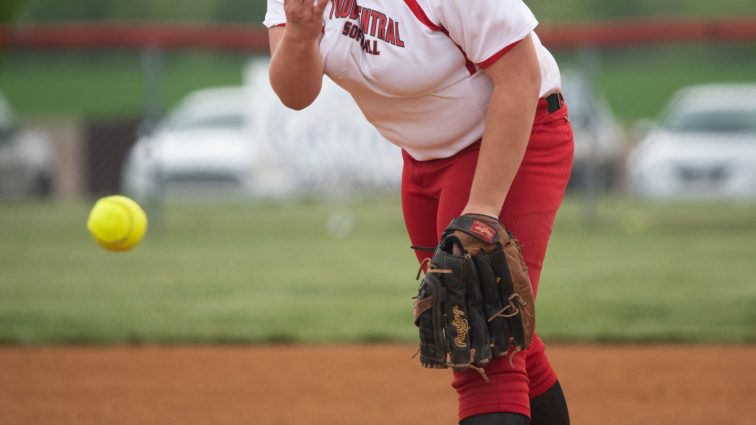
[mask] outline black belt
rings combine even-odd
[[[564,103],[564,99],[561,93],[554,93],[545,98],[548,105],[548,112],[551,113],[555,112],[561,109]]]

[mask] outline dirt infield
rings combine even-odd
[[[386,425],[456,424],[455,395],[449,384],[448,371],[423,370],[410,356],[414,350],[412,346],[387,346],[175,347],[49,348],[0,348],[0,424],[137,424]],[[548,353],[561,377],[570,405],[573,425],[677,424],[743,424],[756,422],[756,347],[614,346],[553,346]]]

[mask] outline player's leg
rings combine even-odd
[[[473,421],[488,420],[488,417],[468,418],[495,413],[507,413],[515,417],[520,416],[527,419],[530,413],[529,390],[524,353],[519,353],[512,358],[512,365],[505,357],[494,359],[485,368],[489,382],[485,382],[476,371],[454,372],[453,386],[458,393],[459,407],[459,419]],[[478,150],[474,149],[461,153],[447,160],[448,165],[444,170],[440,183],[441,190],[436,223],[436,231],[439,236],[452,219],[460,215],[469,197],[469,192],[477,162]]]
[[[533,285],[536,291],[547,243],[554,217],[561,201],[569,174],[572,156],[572,138],[565,111],[545,115],[543,103],[536,118],[536,127],[521,168],[505,203],[501,219],[515,234],[523,244],[523,251]],[[423,162],[412,161],[405,153],[405,170],[403,178],[403,211],[412,243],[417,245],[435,246],[441,233],[452,219],[460,214],[467,201],[479,151],[472,147],[448,159]],[[504,359],[496,359],[485,369],[491,382],[484,384],[478,374],[472,371],[456,373],[453,384],[459,395],[459,417],[463,419],[497,413],[513,413],[526,417],[530,414],[531,400],[546,393],[558,381],[545,355],[542,341],[536,336],[529,351],[514,356],[512,365]],[[435,236],[430,229],[433,206],[437,204]],[[429,257],[428,253],[419,252],[418,258]],[[540,409],[542,404],[536,402],[533,407]]]
[[[550,114],[541,101],[533,133],[522,164],[508,194],[500,219],[511,230],[521,243],[534,291],[537,292],[541,269],[554,219],[561,202],[571,169],[573,148],[572,135],[565,109]],[[521,392],[524,381],[530,399],[544,394],[556,384],[557,378],[545,354],[544,346],[537,334],[526,355],[515,355],[514,368],[503,359],[495,359],[485,370],[496,386],[480,385],[477,373],[455,373],[454,387],[458,390],[460,402],[460,417],[465,418],[472,415],[494,412],[510,412],[528,415],[531,407],[528,400],[526,408],[522,408]],[[452,218],[460,213],[467,200],[478,153],[455,157],[453,163],[445,172],[437,219],[437,232],[441,232]],[[543,405],[536,403],[535,407],[540,409]],[[526,370],[520,370],[521,362]]]
[[[404,164],[402,178],[402,206],[405,223],[413,246],[425,247],[432,251],[438,243],[441,232],[437,230],[439,202],[442,194],[452,192],[443,186],[448,183],[444,178],[448,169],[456,163],[458,158],[462,157],[466,158],[466,167],[474,167],[466,181],[462,180],[458,181],[455,187],[460,186],[464,192],[459,200],[463,204],[458,208],[460,213],[467,199],[477,156],[477,144],[464,150],[451,158],[426,161],[419,161],[412,159],[410,155],[403,151]],[[415,252],[420,261],[431,256],[433,252],[419,250]],[[442,229],[446,227],[453,217],[443,217],[444,223]],[[468,188],[463,189],[466,183]]]
[[[531,420],[533,425],[570,425],[567,403],[560,384],[558,380],[553,386],[544,393],[537,396],[531,399]]]
[[[529,425],[527,411],[532,410],[533,425],[565,425],[569,423],[564,396],[548,361],[543,353],[543,343],[536,335],[527,356],[516,356],[514,363],[515,367],[511,367],[502,359],[486,369],[492,385],[482,385],[478,373],[468,374],[467,379],[455,379],[454,385],[460,395],[460,409],[461,425]],[[470,149],[450,159],[423,163],[412,160],[405,153],[405,164],[402,182],[402,208],[411,243],[418,246],[434,247],[438,242],[439,234],[462,209],[466,201],[477,157],[477,150]],[[528,373],[540,378],[541,383],[552,381],[549,388],[529,401],[529,410],[524,404],[533,389],[528,386]],[[528,255],[531,276],[537,289],[540,266]],[[430,253],[425,251],[415,251],[419,260],[430,257]],[[441,214],[437,214],[440,200],[444,202]],[[478,413],[482,411],[498,411],[499,413]]]
[[[530,142],[522,164],[509,192],[500,218],[520,241],[534,291],[538,290],[541,270],[556,213],[561,203],[571,170],[573,145],[571,128],[567,116],[567,110],[565,105],[561,110],[551,113],[539,109]],[[540,338],[536,337],[527,353],[526,366],[530,384],[532,419],[533,425],[565,425],[569,423],[565,400],[556,376],[545,354],[545,348]]]
[[[467,200],[477,158],[477,150],[474,146],[448,159],[418,162],[411,159],[405,153],[405,163],[402,184],[402,200],[405,222],[413,245],[434,247],[438,242],[439,235],[454,217],[460,214]],[[505,412],[519,415],[527,420],[530,407],[528,393],[528,380],[525,370],[525,355],[518,355],[513,358],[513,367],[506,361],[502,360],[486,370],[490,383],[485,383],[478,373],[465,374],[465,379],[459,380],[456,372],[453,385],[459,393],[460,419],[491,412]],[[418,251],[418,259],[429,257],[431,253]]]
[[[412,159],[407,153],[403,152],[404,161],[401,194],[403,216],[412,246],[434,248],[438,242],[435,225],[438,200],[432,196],[432,192],[426,192],[421,184],[422,177],[418,175],[421,171],[419,162]],[[419,261],[431,257],[432,252],[416,249],[415,253]]]

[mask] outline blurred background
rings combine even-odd
[[[328,81],[315,106],[296,114],[280,106],[267,83],[267,35],[261,26],[266,4],[260,0],[131,1],[113,0],[3,0],[0,6],[0,342],[7,344],[255,342],[325,341],[336,342],[415,341],[415,329],[410,320],[416,266],[403,225],[398,196],[400,154],[365,123],[349,96]],[[538,33],[559,61],[576,137],[576,165],[565,204],[557,220],[539,293],[539,327],[546,340],[574,342],[685,342],[750,343],[756,341],[756,19],[756,7],[751,0],[630,2],[532,0],[528,3],[542,23]],[[146,208],[151,226],[144,243],[131,253],[115,255],[99,250],[85,231],[87,212],[97,197],[118,192],[133,197]]]

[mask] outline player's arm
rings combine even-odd
[[[269,38],[272,57],[270,67],[270,81],[273,89],[285,106],[298,110],[303,109],[311,104],[317,97],[321,89],[324,69],[321,57],[319,44],[322,36],[323,12],[328,0],[285,0],[284,5],[287,21],[287,25],[269,28]]]
[[[463,213],[478,213],[498,217],[510,187],[523,158],[531,132],[541,84],[540,67],[532,38],[528,36],[484,71],[493,81],[494,87],[486,118],[486,124],[470,195]]]

